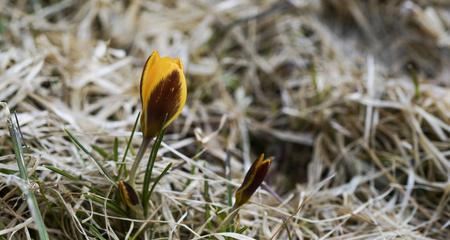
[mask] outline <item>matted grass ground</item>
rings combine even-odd
[[[125,239],[145,224],[156,239],[340,239],[447,239],[450,234],[450,64],[450,5],[445,1],[351,1],[268,1],[232,0],[223,1],[65,0],[0,1],[0,100],[17,113],[29,182],[24,182],[19,176],[17,161],[7,123],[10,116],[4,104],[0,114],[0,239],[38,239],[36,221],[24,194],[27,190],[34,193],[50,239]],[[64,130],[69,131],[112,174],[116,174],[139,110],[139,79],[145,59],[153,50],[159,50],[162,55],[179,56],[184,62],[188,84],[188,101],[181,115],[169,129],[155,165],[155,173],[160,173],[170,162],[174,166],[156,188],[151,200],[150,218],[145,220],[135,219],[124,205],[116,204],[117,190],[103,176],[92,158],[75,146]],[[240,231],[221,231],[217,229],[229,205],[230,194],[238,187],[248,166],[261,153],[275,157],[265,184],[241,210],[235,222]],[[137,131],[125,161],[130,167],[142,137]]]

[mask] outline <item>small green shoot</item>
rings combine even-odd
[[[103,148],[95,144],[92,144],[91,146],[93,150],[94,150],[106,160],[108,159],[110,154]]]
[[[406,69],[409,74],[414,85],[415,98],[418,99],[420,98],[420,84],[419,69],[418,65],[414,62],[412,61],[408,63],[407,62]]]
[[[113,153],[113,160],[116,164],[118,161],[118,155],[119,141],[117,137],[114,138]]]

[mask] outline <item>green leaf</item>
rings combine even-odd
[[[113,161],[117,163],[118,161],[118,152],[119,142],[117,137],[114,138],[113,154]]]
[[[105,240],[106,240],[101,234],[100,232],[94,225],[90,224],[89,225],[89,232],[94,235],[96,239]]]
[[[115,186],[116,184],[115,182],[102,165],[82,144],[66,129],[65,130],[66,134],[67,134],[72,142],[73,143],[81,150],[91,157],[92,159],[96,164],[99,168],[101,173]]]
[[[109,157],[109,153],[103,148],[95,144],[92,144],[91,146],[93,150],[94,150],[101,155],[104,159],[108,159]]]
[[[98,204],[101,206],[106,205],[106,208],[114,212],[123,216],[127,216],[127,212],[125,211],[117,204],[112,200],[110,199],[105,199],[105,198],[92,193],[86,193],[85,195],[87,199],[89,199]],[[106,200],[106,204],[105,202]]]
[[[142,192],[142,203],[144,212],[144,216],[147,217],[148,213],[148,208],[150,196],[149,188],[154,164],[155,161],[157,156],[157,153],[159,149],[165,132],[165,128],[162,128],[159,133],[152,147],[145,173]]]
[[[148,196],[149,194],[149,198],[150,198],[153,191],[156,186],[162,178],[163,176],[167,174],[167,173],[170,169],[172,165],[172,163],[169,163],[161,173],[155,180],[150,190]]]
[[[208,229],[212,229],[213,227],[212,223],[210,219],[211,215],[211,207],[210,202],[211,204],[211,198],[209,192],[209,184],[207,176],[205,176],[204,184],[204,188],[203,197],[204,198],[206,203],[205,206],[204,222],[208,221],[207,226]]]
[[[17,170],[8,169],[4,168],[0,168],[0,173],[6,174],[8,175],[12,175],[18,172]]]
[[[119,166],[118,175],[117,179],[121,179],[124,173],[125,170],[126,172],[126,165],[125,163],[126,157],[130,148],[131,144],[135,131],[136,130],[140,115],[140,113],[139,112],[134,123],[133,127],[130,138],[129,138],[125,151],[121,162]]]
[[[14,112],[15,121],[13,120],[11,114],[8,120],[8,126],[12,140],[14,150],[19,170],[19,174],[22,179],[27,183],[28,183],[28,175],[24,160],[23,154],[22,135],[20,132],[17,116]],[[27,202],[38,231],[40,240],[45,240],[49,238],[44,221],[40,212],[39,206],[33,191],[31,191],[28,187],[29,184],[22,184],[24,185],[19,186],[27,198]]]
[[[74,181],[78,181],[82,180],[82,177],[80,176],[76,176],[64,170],[58,168],[54,166],[48,165],[45,166],[45,167],[50,170],[67,178]]]

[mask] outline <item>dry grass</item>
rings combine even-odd
[[[118,153],[121,158],[139,110],[138,87],[141,70],[146,57],[155,48],[163,55],[180,56],[185,64],[189,91],[188,102],[181,116],[169,130],[155,166],[157,174],[170,162],[175,166],[161,182],[152,197],[151,216],[147,221],[156,239],[222,239],[226,237],[269,239],[446,239],[450,234],[450,88],[450,5],[445,1],[310,1],[181,1],[44,0],[38,1],[0,1],[0,99],[17,112],[26,149],[25,154],[30,180],[29,189],[35,193],[51,239],[124,239],[133,229],[142,226],[141,221],[113,211],[95,196],[114,198],[116,191],[100,173],[93,160],[74,146],[63,130],[68,129],[102,161],[107,170],[116,173],[118,165],[113,159],[114,138],[119,140]],[[36,228],[16,176],[18,169],[6,123],[9,114],[2,108],[0,117],[0,239],[29,239],[37,237]],[[238,187],[246,168],[261,152],[274,156],[274,162],[266,184],[240,212],[239,226],[249,227],[241,234],[215,231],[220,221],[219,211],[228,209],[227,186]],[[126,162],[130,166],[142,137],[137,132]],[[227,155],[231,165],[231,181],[227,180],[225,173]],[[65,171],[65,177],[44,166],[53,166]],[[107,152],[104,156],[93,150],[93,145]]]

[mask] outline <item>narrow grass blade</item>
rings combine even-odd
[[[0,169],[0,173],[6,174],[7,175],[11,175],[16,173],[19,171],[9,169],[1,168]]]
[[[233,196],[233,192],[231,184],[230,185],[231,179],[231,155],[229,150],[227,150],[226,155],[225,164],[226,164],[225,168],[225,172],[228,182],[225,184],[227,184],[226,189],[227,187],[227,202],[229,207],[231,208],[233,203],[232,200]],[[231,232],[233,229],[233,224],[230,224],[230,225],[226,227],[226,231]]]
[[[186,181],[186,183],[184,185],[183,190],[186,189],[191,183],[192,181],[189,177]],[[190,170],[190,174],[193,175],[195,175],[195,172],[196,166],[192,165]]]
[[[150,190],[148,196],[149,194],[149,198],[150,198],[153,191],[156,186],[162,178],[163,176],[167,174],[167,172],[171,169],[172,165],[172,163],[169,163],[161,173],[155,180]]]
[[[116,164],[118,161],[118,152],[119,142],[117,137],[114,138],[113,154],[113,160]]]
[[[94,235],[96,239],[103,240],[107,240],[101,235],[100,231],[94,226],[95,225],[89,224],[89,229],[90,233]]]
[[[226,164],[225,168],[225,174],[228,181],[231,182],[231,164],[230,159],[231,161],[231,155],[229,151],[227,149],[225,163]],[[227,183],[227,202],[229,207],[231,207],[233,203],[232,202],[233,192],[231,184]]]
[[[118,175],[117,179],[121,179],[124,173],[125,171],[126,173],[126,165],[125,163],[126,157],[130,148],[132,140],[134,136],[135,130],[136,130],[140,115],[140,113],[138,113],[134,124],[132,130],[129,140],[128,140],[126,148],[121,162],[119,165]]]
[[[47,165],[46,168],[52,171],[69,179],[73,181],[78,181],[82,180],[82,177],[80,176],[76,176],[64,170],[58,168],[54,166]]]
[[[204,214],[205,222],[208,221],[207,226],[208,229],[213,229],[213,226],[211,221],[209,220],[211,216],[211,207],[210,202],[211,204],[211,198],[209,192],[209,185],[208,178],[209,177],[205,176],[204,183],[204,188],[203,197],[206,203],[205,204]]]
[[[92,144],[91,146],[93,150],[94,150],[99,154],[105,159],[108,159],[110,155],[105,149],[95,144]]]
[[[20,134],[18,122],[16,114],[14,112],[15,121],[13,120],[11,114],[8,120],[8,125],[11,137],[16,158],[19,170],[19,175],[27,184],[20,187],[22,191],[27,197],[27,202],[31,212],[33,219],[35,223],[41,240],[49,239],[49,237],[41,214],[39,208],[34,192],[29,190],[28,186],[28,175],[24,160],[23,154],[22,143],[22,135]]]
[[[65,130],[66,134],[68,135],[70,139],[78,148],[84,152],[93,159],[96,164],[99,168],[102,174],[115,186],[116,184],[115,182],[102,165],[85,147],[66,129]]]
[[[242,234],[250,227],[247,226],[245,226],[241,228],[236,231],[237,233]],[[290,234],[289,236],[289,240],[291,240]]]
[[[85,195],[87,199],[89,199],[98,204],[102,206],[105,204],[107,209],[108,209],[114,212],[123,216],[127,216],[127,212],[125,211],[118,205],[113,201],[108,199],[104,200],[106,199],[104,198],[92,193],[86,193]],[[106,200],[106,205],[105,203]]]
[[[158,150],[159,150],[165,131],[165,130],[166,129],[162,128],[157,137],[152,147],[151,153],[150,154],[149,159],[145,173],[143,186],[142,193],[142,203],[144,211],[144,216],[147,217],[148,213],[148,208],[150,196],[150,194],[149,190],[151,177],[155,160],[156,160]]]

